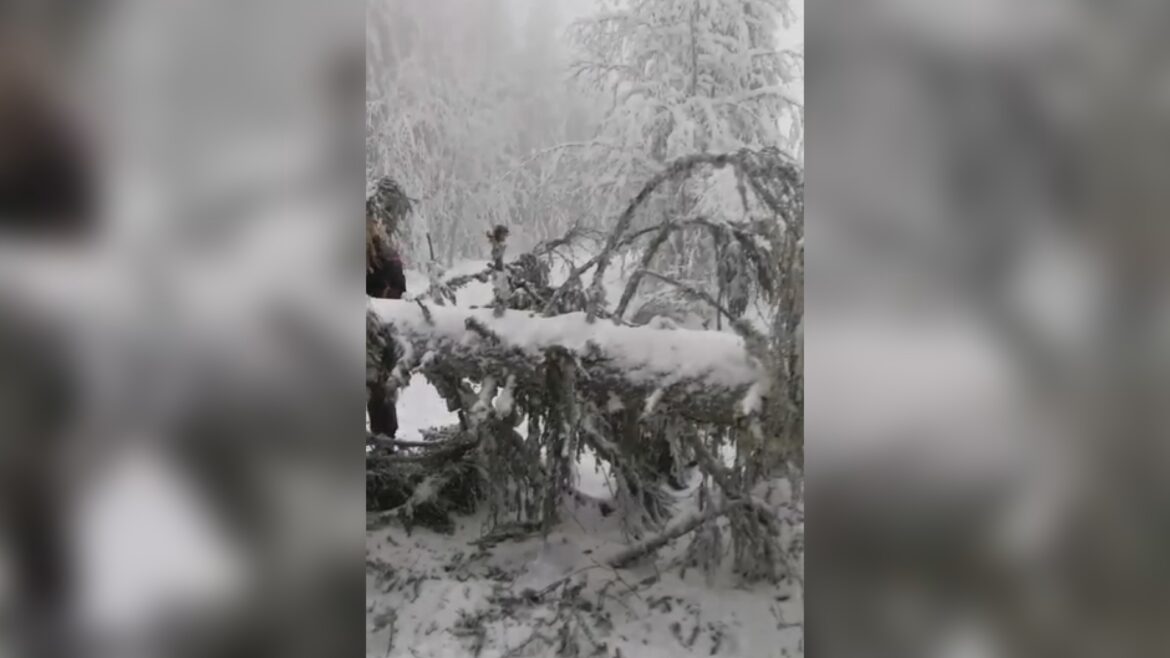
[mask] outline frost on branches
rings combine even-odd
[[[411,301],[371,300],[367,313],[369,378],[384,382],[391,397],[415,374],[423,374],[458,416],[458,426],[436,431],[420,443],[370,437],[368,490],[373,522],[424,523],[439,530],[451,526],[450,514],[486,506],[495,531],[548,531],[560,519],[563,502],[576,496],[573,467],[587,450],[610,467],[617,481],[616,510],[628,524],[631,544],[605,562],[617,568],[648,558],[667,543],[690,535],[689,563],[712,570],[729,549],[737,572],[747,579],[778,579],[792,573],[791,546],[781,540],[781,525],[797,523],[797,508],[773,504],[768,490],[787,478],[798,495],[803,462],[802,338],[803,296],[803,179],[798,165],[775,149],[741,150],[729,154],[688,156],[671,161],[645,183],[600,242],[595,256],[573,267],[560,285],[552,285],[543,249],[506,261],[507,231],[489,232],[493,259],[482,276],[494,286],[491,308],[454,307],[451,281],[435,287]],[[742,206],[767,210],[767,220],[725,222],[700,217],[638,224],[635,220],[656,195],[721,169],[734,174]],[[738,264],[716,294],[651,269],[655,254],[672,235],[687,233],[736,255]],[[730,331],[679,329],[666,322],[636,324],[627,317],[650,280],[712,308]],[[676,486],[684,463],[700,471],[702,505],[696,514],[672,519],[670,487]],[[602,283],[610,266],[629,255],[638,263],[618,299],[610,300]],[[745,313],[751,300],[764,314]]]

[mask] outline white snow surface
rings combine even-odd
[[[474,544],[487,525],[484,515],[457,518],[457,529],[449,536],[417,528],[411,536],[395,525],[367,535],[367,656],[390,657],[459,658],[473,656],[478,642],[480,658],[557,656],[556,634],[566,621],[548,625],[557,613],[556,598],[499,612],[492,598],[541,591],[566,576],[586,582],[581,595],[597,612],[572,621],[586,624],[605,650],[595,655],[658,658],[704,657],[783,658],[802,655],[803,603],[797,586],[741,585],[725,574],[710,580],[700,571],[666,567],[672,558],[682,552],[689,540],[685,537],[659,552],[658,561],[616,571],[601,564],[627,546],[618,512],[603,516],[593,503],[567,503],[564,509],[565,521],[544,539],[539,536],[502,543],[480,554]],[[679,517],[695,510],[697,486],[680,494],[677,503]],[[481,633],[459,633],[460,621],[486,613]],[[594,646],[582,639],[582,655],[589,655]],[[531,639],[534,631],[554,641]],[[595,478],[582,464],[581,476]]]

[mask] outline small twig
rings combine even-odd
[[[637,589],[626,581],[616,569],[607,565],[603,565],[591,557],[591,561],[599,567],[603,567],[610,568],[614,576],[614,580],[609,583],[617,582],[624,586],[627,590],[627,593],[632,594],[644,603],[645,602],[637,591]],[[615,597],[610,597],[615,600],[619,600]]]
[[[707,293],[687,285],[669,276],[648,270],[642,269],[635,272],[635,276],[648,276],[660,280],[677,288],[685,294],[694,298],[698,299],[707,303],[723,315],[728,317],[733,324],[738,320],[724,307]]]
[[[468,317],[465,321],[465,327],[469,330],[479,335],[493,345],[499,345],[504,342],[499,335],[486,326],[483,322],[476,318],[472,317]]]
[[[470,542],[471,544],[481,548],[485,548],[490,547],[508,540],[522,540],[539,531],[540,528],[538,523],[531,523],[518,522],[504,526],[485,536]]]
[[[674,228],[674,224],[668,221],[663,223],[659,231],[644,252],[638,270],[634,272],[621,296],[619,303],[614,313],[615,317],[622,318],[630,302],[633,298],[643,277],[654,257],[665,242]]]
[[[434,319],[432,314],[429,308],[425,305],[421,299],[415,299],[416,302],[420,308],[422,312],[424,318],[428,325],[433,326],[435,325]]]
[[[515,647],[506,651],[502,656],[502,658],[508,658],[517,655],[536,639],[540,639],[550,645],[554,644],[554,640],[544,635],[537,631],[533,631],[531,635],[524,641]]]
[[[678,522],[658,535],[628,548],[609,558],[606,563],[609,567],[622,568],[641,557],[653,552],[686,534],[693,531],[708,521],[724,516],[739,506],[747,504],[746,500],[735,500],[719,507],[712,507],[702,514],[697,514]]]
[[[392,616],[389,626],[389,636],[385,654],[385,658],[389,658],[394,645],[397,616],[397,610],[391,610]]]

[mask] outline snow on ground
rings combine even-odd
[[[456,414],[447,410],[446,403],[434,390],[422,375],[415,375],[408,386],[401,390],[397,407],[399,427],[397,438],[410,441],[422,440],[422,430],[435,427],[457,424],[458,418]]]
[[[603,514],[599,502],[612,498],[607,470],[588,452],[577,466],[577,489],[583,497],[565,503],[564,522],[545,538],[538,536],[481,547],[478,542],[487,526],[486,513],[456,518],[456,530],[449,536],[418,527],[411,535],[395,524],[367,534],[367,657],[400,658],[526,658],[563,655],[557,635],[566,625],[578,630],[582,655],[631,658],[680,658],[692,656],[779,658],[803,655],[803,602],[798,586],[742,585],[725,573],[710,581],[702,572],[668,566],[689,542],[685,536],[658,553],[658,560],[615,571],[601,564],[628,544],[619,513]],[[398,408],[401,439],[420,440],[423,428],[453,424],[457,420],[422,376],[416,376],[401,394]],[[571,584],[583,583],[578,606],[558,607],[559,596],[531,597],[569,575]],[[490,304],[490,284],[473,282],[459,292],[459,306]],[[677,494],[676,514],[683,515],[696,509],[696,487]],[[485,262],[460,263],[447,276],[481,271]],[[408,290],[426,290],[426,276],[408,271]]]
[[[596,655],[614,657],[678,658],[684,656],[724,656],[750,658],[778,658],[801,655],[803,604],[795,586],[739,585],[726,575],[710,581],[700,571],[665,567],[686,545],[686,537],[660,552],[658,561],[616,571],[601,564],[627,545],[619,514],[604,515],[593,501],[566,502],[565,521],[545,539],[537,536],[480,549],[476,543],[486,526],[485,514],[459,518],[454,534],[444,535],[420,528],[409,534],[397,525],[374,531],[367,536],[367,656],[384,657],[452,658],[477,655],[483,658],[558,656],[557,633],[567,624],[586,627],[597,643],[581,638],[582,656],[604,644]],[[527,598],[568,576],[572,583],[583,582],[583,607],[566,611],[553,596],[538,601]],[[605,477],[590,458],[579,465],[579,490],[591,497],[603,499],[609,495]],[[686,514],[695,508],[697,486],[678,494],[678,514]]]
[[[590,604],[571,623],[586,625],[598,644],[582,639],[582,656],[604,643],[606,649],[597,655],[634,657],[739,656],[746,658],[776,658],[801,655],[799,623],[802,619],[802,603],[792,590],[765,587],[739,588],[726,581],[709,585],[701,572],[657,571],[652,564],[618,572],[598,565],[602,557],[620,549],[621,530],[615,514],[606,519],[591,510],[580,509],[572,520],[550,534],[546,541],[538,537],[481,551],[472,542],[480,536],[481,518],[462,519],[454,535],[446,536],[419,529],[411,536],[396,528],[372,533],[367,540],[367,656],[455,658],[474,655],[478,643],[480,658],[559,655],[555,639],[566,620],[546,625],[557,614],[556,599],[501,607],[492,598],[526,597],[569,575],[586,582],[581,597]],[[534,631],[554,641],[534,639]]]

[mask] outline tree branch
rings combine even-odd
[[[615,568],[622,568],[642,557],[660,549],[676,539],[695,530],[704,524],[728,514],[736,508],[749,505],[749,501],[740,499],[722,505],[708,507],[706,511],[693,514],[673,522],[660,534],[631,546],[610,557],[605,564]]]

